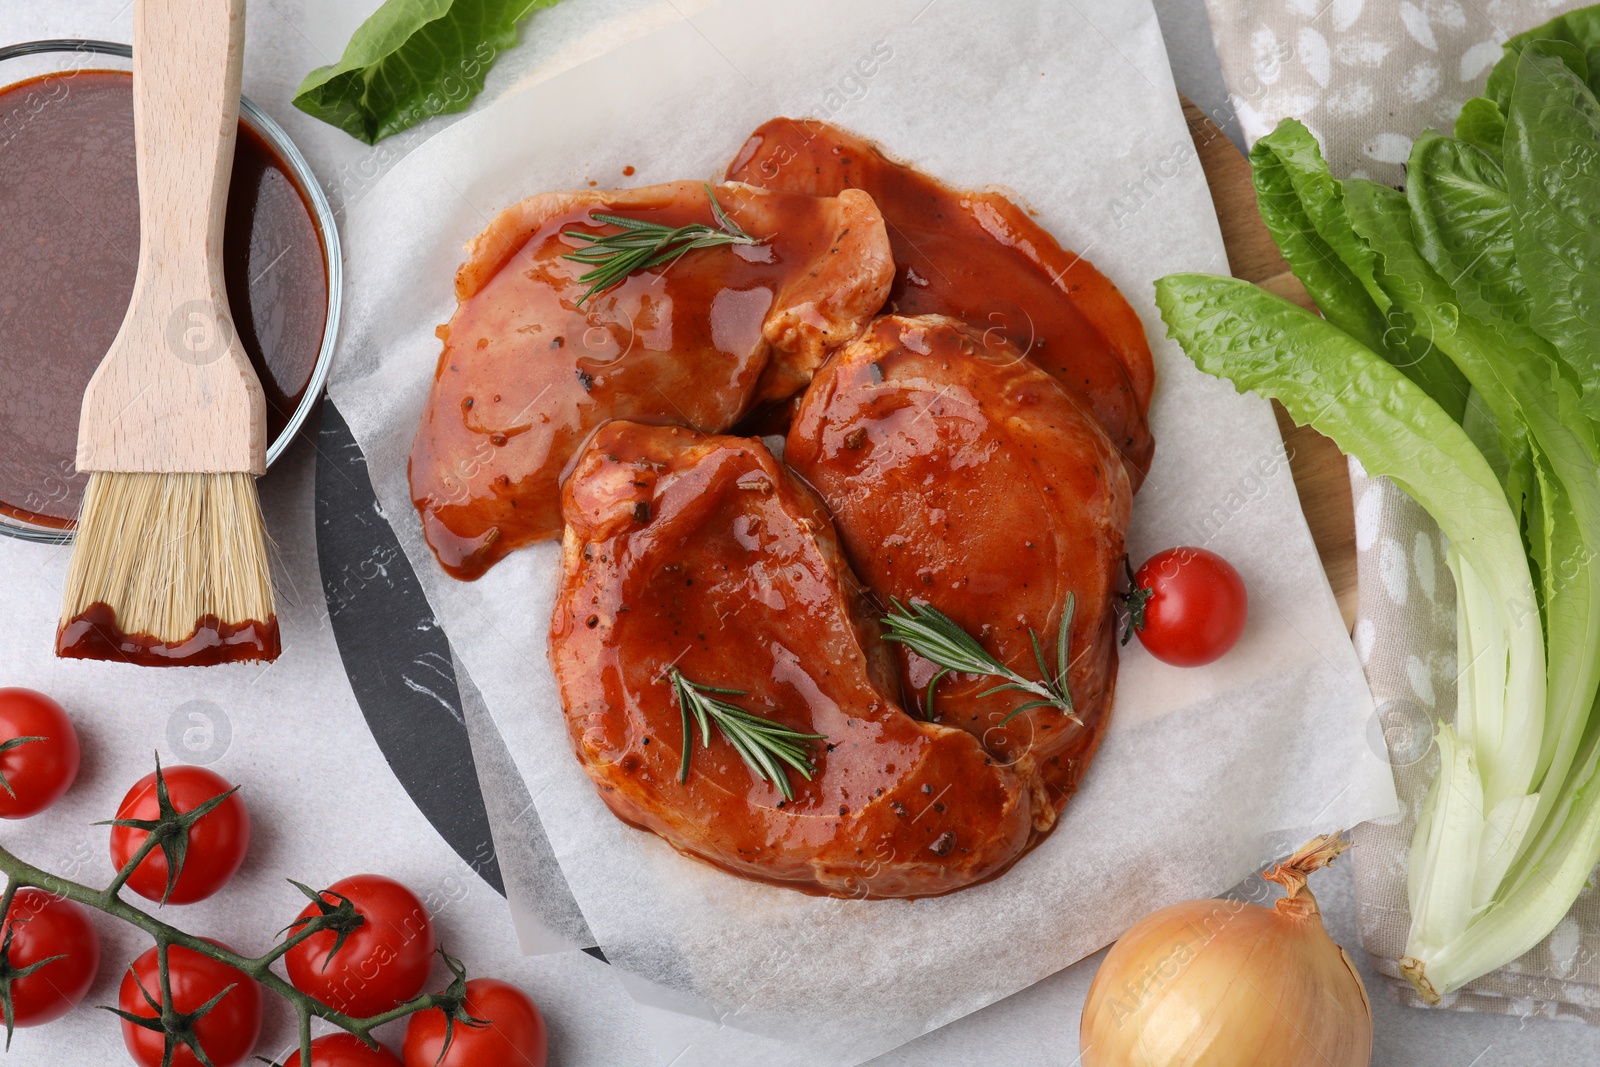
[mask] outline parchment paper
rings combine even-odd
[[[769,4],[732,0],[508,97],[442,132],[404,158],[350,213],[347,327],[332,392],[368,456],[379,499],[528,783],[553,850],[596,938],[643,1000],[720,1023],[693,1028],[674,1064],[742,1062],[757,1048],[768,1063],[851,1064],[990,1003],[1096,950],[1153,907],[1229,887],[1305,829],[1344,826],[1396,809],[1370,699],[1304,525],[1269,406],[1197,373],[1162,333],[1149,283],[1171,270],[1227,270],[1207,191],[1180,114],[1150,7],[1123,1],[989,5],[959,0]],[[405,462],[440,346],[432,330],[453,311],[451,280],[463,245],[504,205],[541,190],[599,184],[644,183],[715,174],[756,124],[777,113],[829,117],[958,185],[1005,184],[1035,209],[1046,226],[1109,273],[1143,316],[1157,357],[1156,464],[1138,499],[1129,541],[1135,559],[1171,544],[1207,544],[1235,562],[1252,591],[1252,621],[1237,649],[1213,668],[1183,671],[1156,664],[1136,644],[1125,651],[1113,725],[1085,784],[1052,837],[1001,879],[948,897],[918,902],[840,902],[749,883],[700,865],[609,815],[573,757],[544,651],[558,559],[553,543],[518,552],[477,583],[454,583],[431,560],[408,496]],[[865,60],[882,41],[893,53],[867,76]]]

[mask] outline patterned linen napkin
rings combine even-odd
[[[1580,0],[1206,0],[1222,70],[1245,138],[1252,143],[1286,117],[1298,117],[1317,135],[1335,176],[1362,176],[1401,188],[1411,142],[1426,127],[1449,131],[1464,100],[1479,94],[1506,37],[1585,4]],[[1453,714],[1456,702],[1455,592],[1438,527],[1419,506],[1387,480],[1371,478],[1352,460],[1358,558],[1358,609],[1353,638],[1377,707],[1371,742],[1380,754],[1387,748],[1403,813],[1391,821],[1365,823],[1355,829],[1354,869],[1362,943],[1403,1003],[1423,1004],[1397,970],[1410,925],[1405,876],[1416,817],[1439,760],[1431,739],[1436,719]],[[1521,958],[1445,997],[1443,1006],[1457,1010],[1572,1019],[1600,1025],[1600,896],[1591,880],[1568,915],[1546,939]]]
[[[1501,43],[1512,35],[1584,4],[1579,0],[1301,0],[1206,0],[1223,72],[1244,136],[1251,142],[1270,131],[1285,116],[1299,117],[1321,140],[1335,176],[1359,176],[1398,186],[1403,182],[1403,165],[1415,136],[1428,127],[1448,131],[1465,100],[1481,93],[1488,71],[1501,54]]]

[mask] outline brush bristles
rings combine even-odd
[[[168,644],[182,641],[194,632],[199,621],[210,615],[224,623],[267,622],[274,614],[266,542],[254,477],[247,473],[154,473],[92,472],[85,490],[63,599],[62,626],[101,601],[114,611],[119,629],[128,634],[146,634]]]

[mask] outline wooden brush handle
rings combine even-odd
[[[140,213],[140,253],[131,304],[118,334],[87,389],[80,424],[77,465],[80,470],[178,472],[265,471],[265,406],[263,392],[231,322],[224,279],[222,249],[225,212],[237,129],[244,26],[244,0],[137,0],[134,18],[133,92]]]

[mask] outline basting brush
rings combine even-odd
[[[277,658],[279,639],[255,478],[265,471],[265,401],[261,387],[231,323],[222,264],[224,217],[237,128],[244,26],[244,0],[138,0],[134,14],[133,93],[140,216],[140,249],[133,295],[118,334],[86,389],[80,422],[76,467],[90,473],[77,526],[55,650],[61,656],[165,665],[193,665]]]

